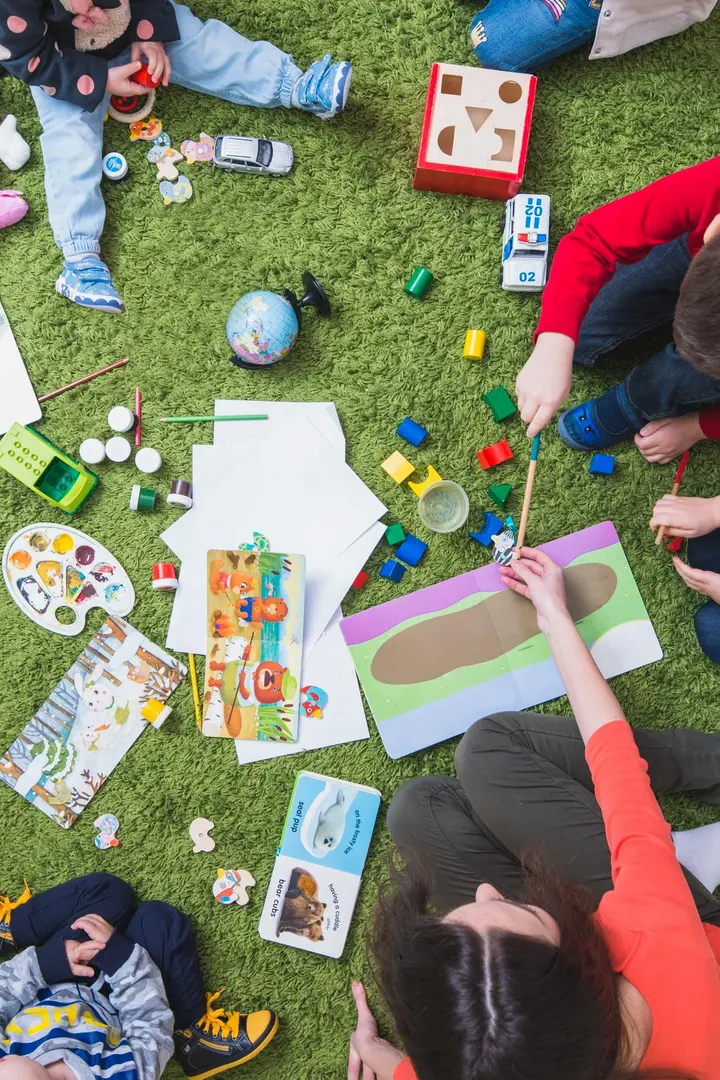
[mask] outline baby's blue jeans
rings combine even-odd
[[[595,34],[601,7],[601,0],[491,0],[474,19],[470,31],[471,41],[479,62],[485,67],[511,71],[533,72],[565,53],[592,40]]]
[[[105,207],[101,191],[103,126],[109,98],[108,94],[93,112],[88,112],[73,104],[53,98],[38,87],[32,87],[32,93],[43,129],[41,137],[49,218],[56,242],[65,256],[86,253],[99,253],[105,218]],[[290,107],[292,89],[302,72],[292,58],[270,43],[249,41],[224,23],[215,20],[201,21],[186,7],[173,1],[180,33],[179,41],[165,44],[172,66],[171,82],[193,90],[213,95],[238,104],[269,108],[279,106]],[[129,63],[129,50],[112,61],[112,66]]]

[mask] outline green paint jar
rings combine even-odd
[[[135,511],[155,510],[156,492],[152,489],[144,488],[139,485],[135,485],[132,487],[129,505],[130,510]]]

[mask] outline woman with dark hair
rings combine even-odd
[[[720,823],[672,835],[653,793],[684,793],[720,804],[720,740],[696,731],[632,731],[568,613],[562,570],[544,553],[524,547],[519,558],[501,572],[506,585],[533,603],[576,719],[517,713],[494,714],[472,726],[455,753],[458,778],[418,777],[398,790],[389,810],[388,827],[410,866],[395,892],[381,899],[376,916],[373,949],[379,980],[407,1056],[379,1037],[361,983],[353,984],[359,1022],[351,1040],[348,1080],[436,1080],[621,1080],[641,1076],[720,1080],[720,905],[710,891],[720,883]],[[543,858],[529,867],[521,861],[528,852]]]

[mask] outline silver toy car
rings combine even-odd
[[[224,169],[260,175],[284,175],[290,172],[294,160],[292,148],[284,142],[230,135],[219,135],[215,142],[214,165]]]

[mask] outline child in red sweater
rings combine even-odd
[[[702,438],[720,438],[720,407],[706,408],[720,400],[720,296],[716,279],[720,260],[720,157],[671,175],[583,216],[558,246],[545,292],[533,352],[517,378],[518,403],[530,437],[546,425],[564,402],[570,389],[573,363],[591,367],[652,331],[667,331],[669,344],[632,370],[624,381],[606,394],[563,412],[558,425],[562,439],[574,449],[597,451],[632,437],[648,461],[667,462]]]

